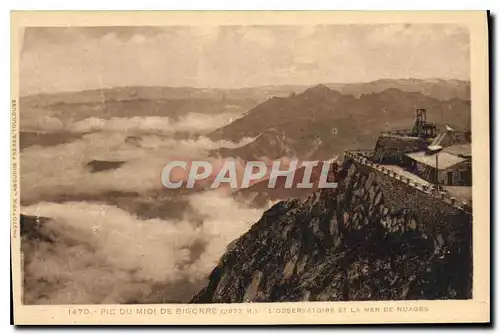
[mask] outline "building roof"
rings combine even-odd
[[[444,148],[444,151],[458,156],[470,157],[471,155],[471,145],[470,143],[466,143],[464,144],[460,144],[454,145],[447,147]]]
[[[438,162],[438,169],[441,170],[447,169],[466,160],[463,158],[445,151],[442,151],[436,154],[427,154],[423,151],[419,151],[421,152],[416,152],[407,154],[405,155],[420,163],[436,168],[436,155],[438,155],[437,164]]]

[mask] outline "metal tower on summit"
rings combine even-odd
[[[416,119],[412,131],[412,136],[417,136],[423,138],[430,138],[436,136],[436,127],[434,123],[426,121],[426,110],[421,108],[416,109]]]

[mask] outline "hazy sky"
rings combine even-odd
[[[453,25],[341,25],[283,26],[115,27],[56,28],[29,28],[25,29],[20,69],[21,95],[36,93],[118,86],[184,86],[232,88],[249,86],[299,84],[311,85],[319,83],[346,82],[361,82],[385,78],[449,78],[469,80],[469,35],[467,29]]]

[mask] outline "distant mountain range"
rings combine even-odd
[[[168,96],[162,97],[154,95],[150,98],[145,98],[146,94],[133,98],[129,96],[130,92],[126,90],[127,94],[120,97],[119,91],[111,90],[109,94],[101,96],[93,91],[80,92],[73,95],[64,93],[59,96],[41,96],[21,98],[21,108],[25,113],[24,117],[40,114],[55,116],[64,121],[69,122],[78,121],[92,117],[107,119],[118,117],[128,118],[135,117],[157,116],[168,117],[174,120],[190,113],[208,114],[227,113],[242,113],[257,105],[260,101],[253,98],[235,97],[230,97],[226,95],[217,95],[206,97],[199,95],[193,95],[193,97],[179,97],[169,98]]]
[[[62,103],[71,104],[99,102],[103,100],[128,101],[140,99],[151,100],[203,99],[222,99],[226,98],[237,99],[252,99],[258,101],[263,101],[275,96],[286,96],[292,93],[301,92],[311,86],[305,85],[282,85],[278,86],[269,85],[253,87],[232,89],[180,87],[121,87],[52,93],[45,93],[22,96],[21,101],[29,105],[46,106]],[[324,85],[341,93],[357,96],[363,94],[380,92],[390,88],[397,88],[403,91],[421,93],[442,100],[460,99],[465,100],[470,100],[470,82],[461,80],[428,79],[381,79],[369,82],[357,83],[325,83]]]
[[[69,92],[29,95],[20,98],[21,108],[30,108],[45,109],[67,113],[71,113],[79,119],[91,116],[95,116],[103,118],[117,116],[166,116],[193,112],[202,113],[221,112],[225,110],[247,110],[273,97],[284,97],[305,91],[309,86],[301,85],[288,85],[284,86],[266,86],[232,89],[194,88],[190,87],[120,87]],[[470,85],[469,81],[433,79],[382,79],[365,83],[328,83],[324,85],[341,93],[358,97],[363,94],[378,93],[391,88],[396,88],[406,92],[417,92],[439,100],[450,100],[455,99],[470,100]]]
[[[349,94],[358,97],[363,94],[372,93],[379,93],[388,89],[395,88],[405,92],[411,92],[420,93],[439,100],[451,100],[455,99],[466,100],[470,100],[470,82],[466,81],[458,80],[428,79],[382,79],[366,83],[342,84],[326,84],[327,87],[338,91],[344,94]]]
[[[238,157],[248,161],[263,156],[270,158],[278,158],[284,156],[295,156],[301,159],[327,159],[350,148],[372,148],[381,131],[397,128],[412,128],[416,109],[424,107],[427,111],[427,119],[436,123],[439,128],[448,125],[458,129],[470,129],[470,101],[457,99],[449,100],[441,100],[416,92],[408,92],[393,88],[377,93],[362,94],[359,98],[352,95],[344,95],[323,85],[317,85],[301,93],[286,97],[275,97],[259,105],[232,123],[209,134],[212,139],[224,139],[236,141],[246,137],[259,137],[253,142],[238,148],[217,150],[214,155]]]
[[[366,83],[330,83],[309,88],[302,85],[268,86],[234,89],[206,89],[183,87],[122,87],[26,96],[20,99],[20,122],[22,147],[26,147],[38,143],[44,145],[54,145],[80,136],[70,134],[66,128],[39,132],[30,128],[31,124],[42,117],[55,117],[65,125],[91,117],[105,119],[119,117],[163,116],[175,119],[189,113],[201,113],[205,114],[232,113],[243,116],[227,126],[217,130],[209,136],[214,139],[239,140],[244,137],[259,137],[253,142],[241,148],[217,150],[214,155],[229,156],[238,156],[244,159],[251,159],[263,156],[271,158],[294,155],[304,158],[322,159],[351,147],[371,147],[380,131],[395,128],[409,127],[413,122],[415,108],[427,108],[429,120],[462,128],[468,128],[470,124],[470,83],[466,81],[434,79],[382,79]]]

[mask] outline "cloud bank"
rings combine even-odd
[[[66,127],[66,131],[82,133],[96,131],[139,133],[154,133],[161,134],[184,133],[203,133],[226,125],[236,119],[238,115],[231,113],[224,113],[211,115],[196,113],[190,113],[174,121],[167,117],[158,117],[154,116],[125,118],[121,117],[114,117],[110,119],[104,119],[96,117],[92,117],[70,124]]]
[[[67,143],[49,147],[34,146],[24,149],[21,153],[21,202],[26,203],[33,203],[38,201],[54,199],[66,195],[97,195],[107,192],[113,191],[145,193],[152,190],[162,190],[161,174],[165,165],[172,160],[194,160],[207,159],[210,150],[220,147],[235,147],[243,145],[253,139],[244,139],[238,143],[234,143],[227,141],[212,141],[205,137],[181,140],[153,135],[145,135],[138,137],[131,137],[123,133],[116,133],[98,132],[85,135],[80,139]],[[114,162],[124,162],[118,168],[106,171],[92,172],[88,164],[93,161]]]
[[[198,289],[224,252],[227,244],[242,234],[261,217],[262,210],[246,208],[232,199],[213,192],[191,196],[189,201],[202,221],[192,222],[187,219],[172,221],[156,219],[142,220],[127,212],[112,206],[82,202],[72,202],[60,204],[44,202],[22,208],[22,213],[35,216],[40,215],[52,218],[39,229],[44,235],[54,237],[54,242],[36,240],[26,241],[23,245],[26,259],[25,270],[25,302],[29,304],[106,304],[140,302],[145,303],[168,302],[174,300],[187,302]],[[186,286],[190,288],[185,293],[179,294]]]

